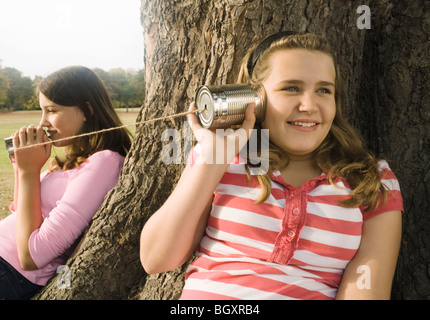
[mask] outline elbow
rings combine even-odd
[[[31,257],[25,257],[21,258],[20,256],[19,260],[20,266],[23,270],[28,271],[37,270],[38,268]]]
[[[30,263],[24,264],[22,264],[20,263],[22,269],[26,271],[29,271],[38,270],[37,266],[31,265]]]
[[[27,250],[23,250],[22,252],[18,251],[18,257],[20,265],[21,268],[26,271],[30,271],[39,269],[35,263],[29,251]]]
[[[182,266],[189,259],[178,260],[160,259],[160,256],[154,257],[152,258],[144,255],[141,250],[140,256],[140,260],[143,268],[147,274],[157,274],[174,270]]]
[[[141,264],[143,268],[147,274],[157,274],[170,271],[179,267],[184,263],[177,263],[168,259],[162,257],[162,255],[157,254],[153,255],[149,254],[141,249],[140,252],[140,258]]]
[[[150,257],[141,249],[140,252],[140,258],[141,264],[143,268],[147,274],[156,274],[164,272],[169,270],[164,270],[160,264],[156,261]]]
[[[163,240],[153,236],[148,232],[149,228],[146,226],[142,231],[140,241],[140,261],[143,268],[147,274],[157,274],[173,270],[181,266],[186,260],[183,255],[183,250],[179,250],[176,248],[172,248],[172,245],[168,240],[166,244]]]
[[[154,274],[161,273],[168,270],[162,269],[160,258],[161,254],[158,249],[154,248],[152,244],[153,242],[148,240],[144,231],[146,229],[143,229],[141,234],[140,245],[140,261],[143,268],[147,274]]]
[[[143,261],[142,264],[143,268],[147,275],[148,273],[148,275],[160,273],[162,272],[158,270],[160,269],[154,268],[149,264],[145,264]]]
[[[150,262],[142,256],[142,253],[140,256],[140,260],[143,268],[147,274],[155,274],[164,272],[164,270],[163,270],[155,264]]]

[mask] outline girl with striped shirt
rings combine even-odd
[[[143,267],[149,273],[157,273],[173,270],[189,260],[194,253],[196,258],[188,267],[181,299],[389,299],[400,244],[402,199],[397,179],[384,160],[377,160],[364,148],[358,135],[341,114],[341,84],[337,65],[327,40],[314,34],[294,34],[287,32],[270,36],[250,50],[243,60],[238,82],[264,86],[266,94],[266,118],[261,124],[255,123],[254,106],[249,104],[242,127],[230,135],[222,137],[200,126],[194,113],[188,118],[198,142],[176,187],[166,202],[148,221],[142,230],[140,254]],[[245,146],[226,141],[246,141],[252,129],[268,129],[270,142],[268,172],[260,172],[247,157],[241,157],[240,149]],[[215,160],[215,145],[233,146],[236,157],[220,163]],[[192,103],[189,110],[196,108]]]

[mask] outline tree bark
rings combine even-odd
[[[430,210],[430,95],[428,89],[430,85],[430,44],[429,40],[430,28],[430,3],[426,1],[390,1],[386,3],[381,1],[375,8],[372,29],[366,38],[364,49],[365,53],[361,88],[359,92],[371,92],[368,99],[363,100],[359,108],[366,109],[369,116],[373,116],[372,135],[368,135],[368,140],[378,154],[387,159],[398,177],[403,192],[405,212],[403,222],[403,234],[402,245],[392,293],[393,299],[430,299],[430,220],[428,214]]]
[[[430,221],[426,215],[429,210],[429,119],[430,115],[429,94],[429,4],[424,0],[415,1],[410,4],[401,4],[394,0],[364,1],[274,1],[219,0],[215,1],[193,0],[166,1],[162,0],[142,0],[141,17],[145,42],[146,96],[138,121],[186,111],[195,94],[197,87],[202,84],[222,84],[234,82],[243,55],[254,40],[281,30],[309,31],[325,35],[332,43],[338,58],[344,83],[343,112],[361,133],[370,149],[388,160],[400,181],[405,201],[404,232],[402,247],[394,284],[393,297],[399,299],[430,299],[429,262]],[[139,126],[136,131],[136,136],[117,185],[107,196],[75,255],[67,261],[71,285],[67,290],[58,285],[64,275],[58,274],[35,298],[40,299],[175,299],[179,297],[183,284],[184,267],[163,274],[146,276],[139,259],[139,241],[141,229],[147,220],[165,201],[174,187],[184,166],[186,154],[182,155],[181,164],[163,164],[161,153],[166,143],[160,139],[164,130],[173,128],[183,133],[185,129],[183,118]],[[369,5],[371,12],[371,29],[358,29],[357,20],[362,14],[356,11],[360,5]]]

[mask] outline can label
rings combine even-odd
[[[197,109],[204,109],[197,113],[198,121],[203,128],[225,128],[242,123],[245,118],[245,113],[247,106],[251,103],[255,103],[255,108],[256,122],[262,122],[265,117],[265,112],[266,108],[264,87],[255,89],[249,84],[226,84],[228,85],[210,86],[201,86],[197,91],[195,100]]]

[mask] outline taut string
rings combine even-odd
[[[184,112],[172,115],[151,119],[146,120],[138,122],[127,124],[115,127],[100,130],[81,134],[76,135],[69,137],[52,140],[45,142],[30,145],[17,148],[14,150],[20,150],[45,145],[77,138],[88,136],[100,133],[116,130],[127,127],[137,125],[169,119],[173,119],[179,117],[196,112],[200,112],[205,109],[196,109],[196,110]]]

